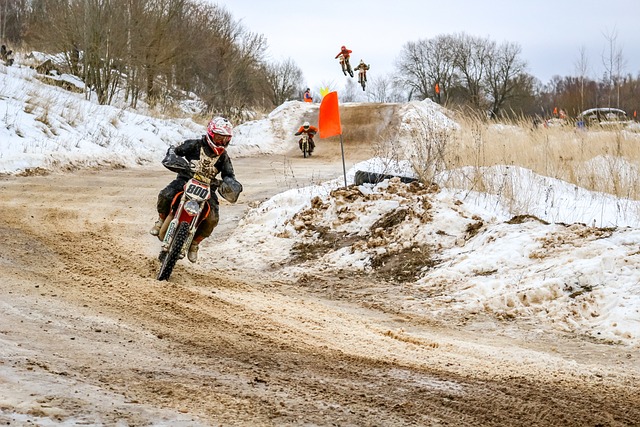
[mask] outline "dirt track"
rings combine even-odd
[[[384,291],[366,279],[323,278],[316,283],[288,283],[266,272],[248,277],[240,266],[202,265],[190,273],[181,260],[169,284],[155,281],[158,242],[146,233],[154,218],[153,209],[157,192],[171,177],[164,169],[85,171],[72,174],[9,178],[0,180],[0,410],[1,425],[48,425],[45,417],[66,425],[219,425],[272,426],[288,425],[391,426],[424,425],[531,426],[640,425],[640,356],[616,347],[585,342],[576,338],[545,336],[536,341],[506,324],[475,331],[460,325],[443,325],[427,313],[410,315],[389,301],[378,306],[363,303],[361,296],[376,291],[384,299]],[[221,206],[222,223],[203,251],[214,259],[213,242],[226,236],[248,206],[285,189],[341,175],[340,158],[320,145],[314,158],[304,160],[294,151],[288,156],[235,159],[234,167],[246,190],[237,206]],[[353,164],[357,159],[353,146],[346,151]]]

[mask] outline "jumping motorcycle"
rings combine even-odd
[[[362,71],[358,73],[358,77],[359,83],[362,87],[363,92],[365,90],[366,82],[366,74]]]
[[[353,71],[350,65],[349,59],[345,58],[343,54],[338,55],[338,59],[340,63],[342,71],[346,77],[347,73],[352,77],[354,77]]]
[[[158,237],[162,242],[161,251],[158,257],[161,263],[157,276],[157,280],[161,281],[169,279],[178,260],[184,258],[187,251],[190,247],[197,229],[201,222],[205,220],[210,213],[210,203],[212,182],[220,195],[231,203],[235,203],[243,187],[233,178],[212,179],[199,172],[196,165],[179,156],[170,148],[162,163],[167,169],[177,173],[185,173],[191,177],[185,184],[182,192],[177,194],[172,203],[171,210],[160,230]]]

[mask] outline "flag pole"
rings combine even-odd
[[[341,132],[340,136],[340,140],[342,157],[343,172],[344,178],[344,187],[346,190],[347,186],[347,182],[346,171],[345,160],[343,142],[343,136]]]

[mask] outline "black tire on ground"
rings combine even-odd
[[[414,178],[401,176],[397,175],[376,173],[358,170],[356,171],[354,180],[356,185],[360,185],[366,183],[376,184],[388,179],[395,177],[399,177],[402,183],[408,183],[418,181],[418,179]]]
[[[184,221],[179,224],[171,245],[158,272],[157,279],[158,281],[168,280],[172,273],[174,267],[180,256],[181,251],[187,239],[189,232],[189,222]]]

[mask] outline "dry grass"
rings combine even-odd
[[[488,188],[481,172],[483,167],[502,165],[523,167],[541,175],[562,180],[590,190],[612,194],[618,197],[640,200],[640,135],[619,129],[605,130],[584,130],[570,126],[549,128],[542,126],[534,127],[530,122],[523,120],[499,124],[478,119],[457,117],[456,121],[461,125],[461,129],[450,133],[445,156],[448,170],[464,167],[476,168],[473,177],[468,177],[466,187],[470,186],[477,190],[495,192]],[[504,191],[514,187],[503,183]],[[514,178],[505,176],[505,181]]]

